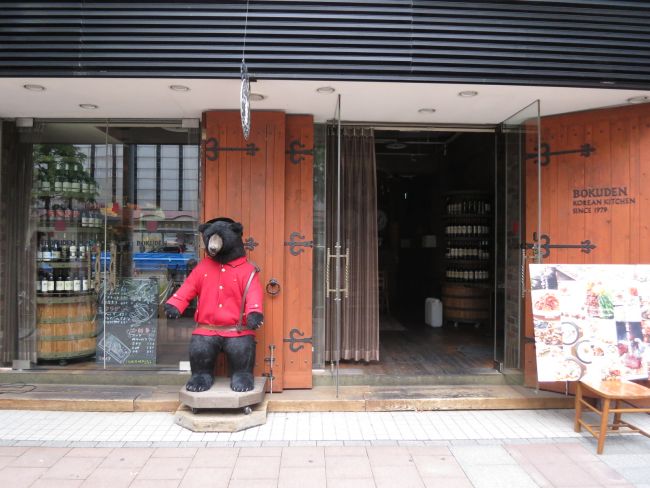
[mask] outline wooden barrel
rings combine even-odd
[[[94,293],[80,296],[60,297],[37,297],[37,322],[38,340],[37,355],[39,359],[50,360],[63,360],[91,356],[96,353],[96,324],[95,320],[96,308],[95,302],[96,298]]]
[[[451,283],[443,285],[442,290],[443,314],[445,320],[457,322],[479,322],[483,323],[489,321],[492,315],[491,304],[491,292],[490,288],[479,285],[458,284]]]

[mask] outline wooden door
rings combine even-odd
[[[549,255],[543,259],[543,263],[592,264],[650,264],[650,219],[650,104],[595,110],[542,118],[542,142],[548,145],[548,163],[542,168],[542,233],[548,237],[550,245],[557,246],[590,244],[596,246],[585,253],[587,247],[549,247]],[[531,242],[537,227],[537,195],[527,195],[526,216],[526,241]],[[529,343],[525,346],[524,371],[526,385],[536,384],[536,366],[534,345]],[[534,336],[530,298],[525,303],[525,336],[530,338]],[[536,166],[530,161],[526,168],[526,188],[536,188]],[[565,383],[543,383],[542,388],[565,391]],[[552,154],[559,151],[569,151],[562,154]]]
[[[284,305],[285,317],[283,351],[284,365],[283,380],[285,388],[312,388],[312,276],[313,248],[313,117],[309,115],[287,115],[285,177],[285,280]]]
[[[261,268],[260,278],[263,288],[273,279],[281,286],[278,295],[265,294],[264,307],[265,323],[257,333],[255,376],[273,374],[273,391],[278,392],[284,388],[282,370],[284,353],[283,342],[285,270],[284,265],[285,245],[285,114],[281,112],[252,112],[251,131],[248,141],[243,139],[239,112],[229,111],[212,111],[203,113],[202,160],[204,165],[202,221],[222,215],[243,223],[245,244],[248,250],[248,257]],[[269,291],[274,292],[278,287],[270,287]]]

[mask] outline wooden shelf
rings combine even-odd
[[[37,295],[36,300],[37,304],[47,304],[70,303],[83,303],[93,301],[96,299],[96,294],[93,290],[89,292],[78,292],[74,295],[52,293]]]

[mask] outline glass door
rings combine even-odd
[[[344,297],[343,288],[343,262],[344,254],[342,242],[341,214],[342,200],[341,149],[341,98],[338,94],[333,130],[336,132],[335,139],[335,156],[336,165],[334,176],[336,180],[335,193],[332,197],[334,209],[332,227],[334,239],[334,248],[327,251],[327,281],[326,292],[333,305],[330,309],[333,316],[333,325],[331,345],[331,361],[332,373],[335,377],[336,391],[337,398],[339,393],[339,369],[341,354],[342,308],[342,301]]]
[[[536,207],[538,228],[541,221],[541,175],[539,162],[541,140],[540,129],[540,102],[536,101],[500,123],[496,134],[495,175],[495,245],[496,253],[494,279],[495,299],[495,335],[494,360],[499,370],[505,372],[521,369],[524,325],[524,300],[528,282],[526,273],[528,246],[525,240],[525,221],[527,204]],[[537,184],[525,186],[525,164],[537,164]],[[540,256],[538,248],[533,250],[533,255]]]

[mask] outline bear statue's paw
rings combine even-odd
[[[234,373],[231,380],[231,390],[238,392],[244,392],[253,390],[254,386],[254,379],[253,374],[249,373],[243,373]]]
[[[252,312],[247,315],[246,322],[247,325],[250,329],[255,330],[259,328],[263,323],[263,314],[259,312]]]
[[[165,314],[168,318],[172,319],[176,319],[180,317],[181,316],[181,312],[174,306],[170,304],[166,303],[164,305]]]
[[[187,383],[186,386],[187,391],[198,392],[206,391],[210,389],[213,383],[213,376],[209,374],[194,374]]]

